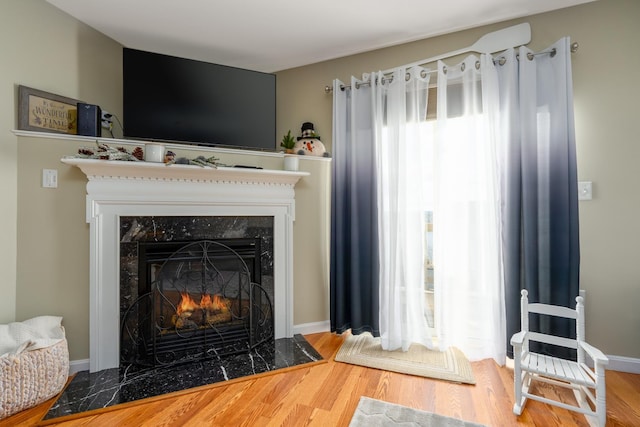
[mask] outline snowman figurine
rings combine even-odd
[[[320,141],[320,137],[315,132],[313,123],[309,122],[305,122],[302,126],[301,131],[301,136],[297,138],[297,141],[293,149],[293,153],[300,155],[306,155],[322,157],[330,157],[329,153],[326,150],[324,144]]]

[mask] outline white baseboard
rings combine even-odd
[[[636,374],[640,374],[640,359],[621,356],[607,355],[609,359],[609,363],[606,370],[611,370],[623,372]]]
[[[609,362],[607,369],[610,370],[635,374],[640,374],[640,359],[621,356],[607,355]],[[330,321],[322,321],[298,325],[294,325],[293,330],[294,334],[299,334],[303,335],[326,332],[330,332]],[[85,370],[89,370],[89,359],[82,359],[80,360],[70,361],[69,368],[69,375]],[[511,368],[513,367],[512,363],[512,359],[507,359],[507,366],[509,365],[509,361],[511,361]]]
[[[330,320],[325,320],[327,321],[316,322],[297,325],[293,325],[293,334],[299,334],[304,335],[317,333],[328,332],[330,331]]]
[[[81,371],[88,370],[89,370],[89,359],[84,359],[80,360],[70,361],[69,366],[69,375],[71,375]]]

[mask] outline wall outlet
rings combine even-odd
[[[106,111],[102,111],[101,124],[102,128],[109,130],[112,130],[113,124],[112,118],[112,114]]]
[[[593,193],[592,192],[592,182],[588,182],[587,181],[583,182],[578,182],[578,200],[592,200]]]
[[[57,169],[42,169],[42,188],[57,188],[58,184]]]

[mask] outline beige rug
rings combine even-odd
[[[384,427],[396,425],[406,427],[414,426],[444,427],[484,427],[483,425],[465,421],[411,408],[374,399],[362,396],[348,427]]]
[[[336,361],[396,372],[469,384],[475,384],[473,373],[469,362],[461,351],[451,346],[447,351],[441,352],[430,350],[419,344],[412,344],[407,353],[400,350],[394,351],[383,351],[380,344],[380,338],[374,338],[369,332],[358,335],[349,335],[335,356]]]

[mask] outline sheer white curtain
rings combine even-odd
[[[375,73],[371,80],[379,82],[372,85],[373,97],[373,114],[375,126],[375,155],[378,175],[377,184],[380,280],[380,332],[382,349],[407,351],[411,343],[420,343],[431,348],[431,341],[425,318],[423,225],[428,182],[425,175],[431,159],[424,135],[428,95],[429,72],[421,67],[399,68],[390,74]]]
[[[461,63],[452,67],[438,62],[438,95],[435,154],[434,257],[434,279],[436,328],[440,349],[456,346],[471,360],[494,358],[498,364],[504,364],[506,351],[504,292],[502,269],[499,205],[500,199],[497,157],[496,119],[499,106],[498,78],[490,56],[483,55],[479,58],[470,55]]]

